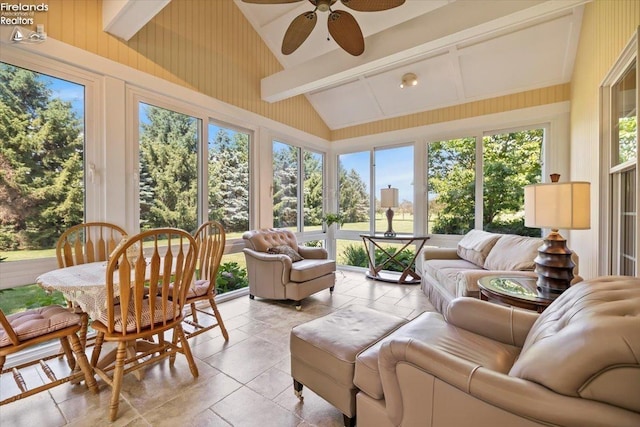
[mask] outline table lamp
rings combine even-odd
[[[397,207],[399,204],[399,196],[397,188],[392,188],[390,184],[386,189],[381,189],[381,201],[380,206],[383,208],[388,208],[386,212],[387,222],[388,220],[388,226],[387,230],[384,234],[384,236],[391,237],[395,236],[396,234],[393,230],[392,225],[392,221],[394,214],[392,207]]]
[[[550,228],[551,232],[544,240],[543,244],[538,250],[538,255],[535,259],[535,271],[538,275],[537,286],[544,293],[561,293],[569,287],[574,276],[573,271],[575,265],[571,258],[572,251],[566,246],[566,240],[559,234],[558,229],[590,229],[590,182],[574,182],[558,183],[560,174],[551,174],[551,183],[545,183],[525,186],[524,191],[525,219],[525,226],[536,228]]]

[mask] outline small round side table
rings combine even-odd
[[[561,294],[553,294],[543,293],[538,290],[536,284],[536,278],[528,277],[506,276],[487,276],[478,280],[478,284],[480,291],[480,299],[487,301],[497,301],[501,303],[517,307],[536,311],[540,313]]]

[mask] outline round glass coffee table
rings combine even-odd
[[[480,291],[480,299],[487,301],[497,301],[501,303],[517,307],[536,311],[540,313],[561,294],[553,294],[543,293],[538,290],[536,284],[536,278],[529,277],[507,276],[487,276],[478,280],[478,284]]]

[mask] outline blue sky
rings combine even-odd
[[[400,201],[405,200],[413,201],[413,160],[414,158],[412,146],[405,146],[375,151],[375,198],[380,199],[380,190],[390,185],[395,188],[399,188],[399,197]],[[369,189],[370,163],[370,151],[339,155],[343,166],[346,170],[355,169],[360,175]]]
[[[64,80],[42,74],[40,74],[41,80],[48,84],[48,88],[53,92],[53,96],[61,99],[65,101],[71,102],[72,108],[80,120],[84,122],[84,101],[85,97],[84,92],[84,86]]]

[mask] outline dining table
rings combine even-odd
[[[57,269],[44,273],[36,278],[36,283],[46,291],[60,291],[66,299],[76,305],[92,319],[98,319],[107,308],[107,289],[106,284],[107,260],[98,262],[86,263]],[[91,362],[92,366],[105,367],[112,363],[115,359],[115,350],[108,353],[98,361],[92,355]],[[137,341],[127,350],[133,352],[149,352],[153,350],[154,343],[145,341],[141,342]],[[119,297],[119,289],[118,285],[119,275],[114,272],[113,280],[114,288],[114,297]],[[87,327],[79,333],[83,346],[86,342]],[[140,376],[143,372],[135,372],[136,376]]]

